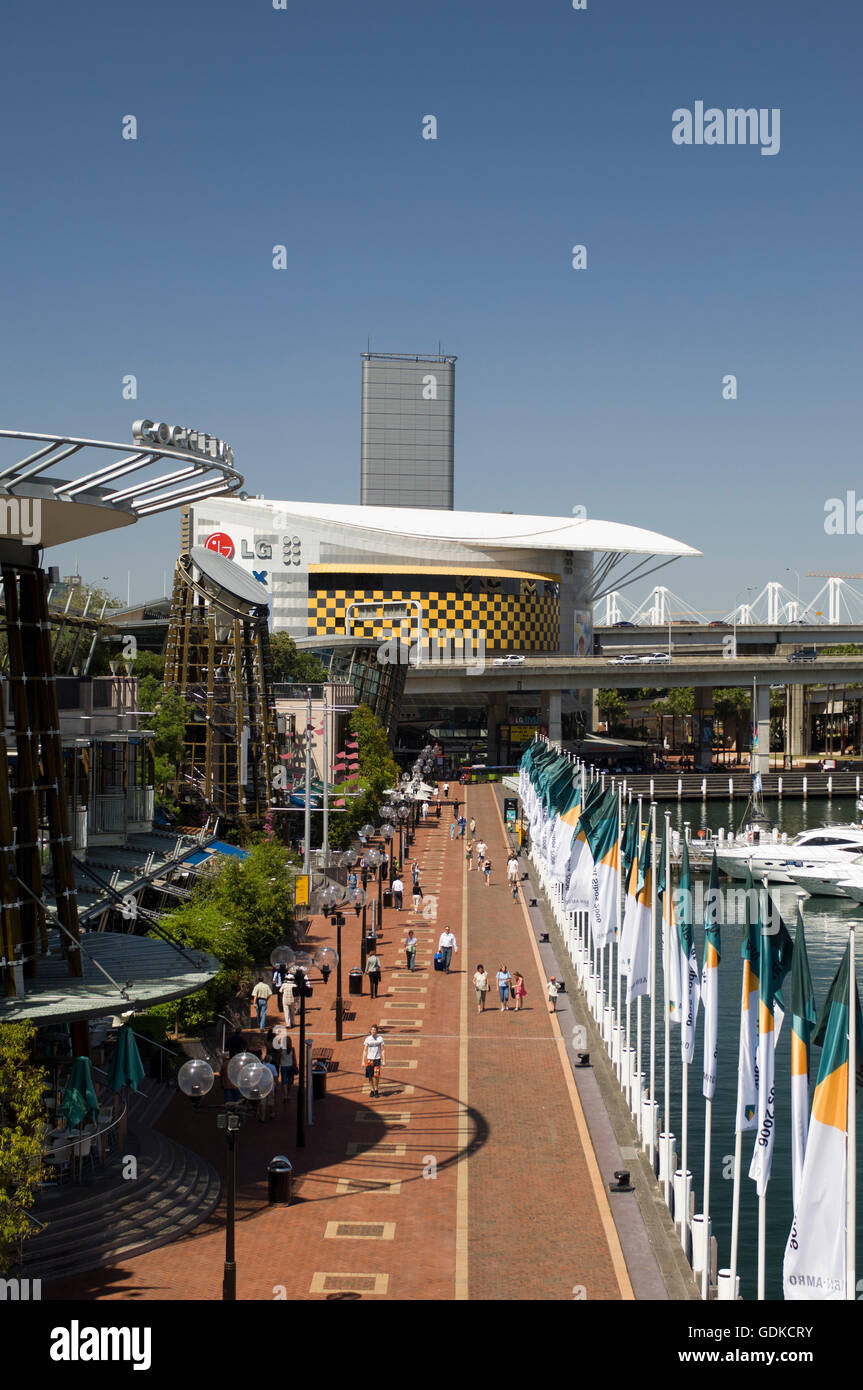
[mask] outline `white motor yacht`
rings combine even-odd
[[[855,869],[849,877],[843,880],[840,880],[838,885],[849,898],[863,903],[863,868],[859,869]]]
[[[802,832],[787,844],[777,844],[754,837],[743,844],[723,845],[717,849],[717,864],[722,871],[734,878],[745,878],[749,868],[755,880],[767,876],[769,882],[792,883],[789,870],[813,866],[817,870],[848,858],[850,864],[853,856],[863,854],[863,825],[852,824],[819,827]]]
[[[838,859],[822,865],[807,864],[800,868],[788,868],[787,872],[792,882],[812,896],[826,896],[847,898],[853,896],[847,891],[846,884],[858,880],[863,886],[863,855],[851,856],[848,863]]]

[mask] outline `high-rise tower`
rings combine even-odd
[[[361,502],[365,505],[453,509],[454,449],[454,381],[456,356],[418,356],[364,352],[363,356],[362,395]]]

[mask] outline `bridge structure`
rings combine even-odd
[[[826,575],[811,571],[812,576],[825,581],[813,596],[805,601],[800,597],[799,586],[794,590],[781,581],[768,581],[757,594],[755,584],[739,590],[730,609],[709,614],[699,610],[664,586],[657,586],[639,603],[626,597],[619,589],[607,592],[596,605],[594,616],[595,626],[610,628],[623,622],[631,622],[637,626],[658,627],[683,622],[706,625],[713,619],[740,626],[758,625],[785,626],[800,624],[816,626],[858,625],[863,629],[863,589],[854,586],[849,579],[863,580],[863,575]]]
[[[712,690],[717,687],[741,686],[753,689],[753,723],[758,732],[752,768],[765,774],[769,771],[770,729],[770,690],[779,686],[788,689],[788,754],[802,756],[802,690],[808,686],[845,686],[863,683],[863,655],[822,657],[810,662],[789,661],[786,656],[771,654],[724,656],[721,651],[707,655],[691,655],[674,651],[670,661],[621,663],[614,657],[581,658],[569,655],[529,656],[517,664],[435,661],[424,662],[410,671],[407,686],[410,696],[429,698],[442,706],[481,691],[488,703],[488,736],[490,749],[496,746],[508,694],[536,693],[550,740],[562,742],[562,697],[573,690],[695,688],[697,714],[707,715],[712,705]]]

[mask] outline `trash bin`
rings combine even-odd
[[[313,1098],[315,1100],[326,1098],[327,1067],[325,1062],[318,1060],[313,1062],[311,1070]]]
[[[363,971],[355,967],[350,970],[348,976],[349,995],[354,996],[362,996]]]
[[[393,898],[392,889],[383,889],[383,905],[386,909],[392,907]]]
[[[290,1205],[292,1196],[292,1165],[289,1159],[283,1155],[277,1155],[268,1163],[268,1201],[270,1205]]]

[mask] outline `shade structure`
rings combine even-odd
[[[73,1064],[60,1107],[60,1113],[68,1119],[70,1128],[76,1128],[88,1117],[93,1118],[98,1114],[99,1104],[93,1084],[89,1059],[85,1057],[77,1057]]]
[[[126,1022],[119,1031],[116,1046],[107,1077],[108,1084],[114,1092],[118,1091],[124,1086],[131,1086],[136,1092],[138,1084],[145,1077],[145,1072],[131,1025]]]

